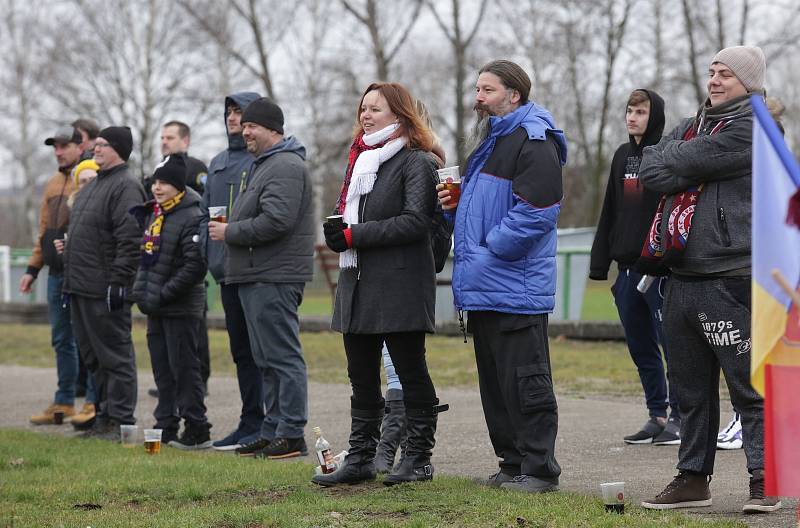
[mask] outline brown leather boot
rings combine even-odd
[[[697,474],[681,471],[667,487],[653,499],[641,503],[642,507],[649,509],[669,509],[711,506],[712,502],[709,485],[711,479],[709,475]]]
[[[95,404],[91,403],[84,403],[84,404],[80,412],[76,414],[71,418],[71,422],[73,426],[79,429],[83,425],[94,419],[96,415],[96,409]]]
[[[75,409],[73,405],[62,405],[53,403],[44,410],[41,414],[37,414],[30,417],[30,422],[35,425],[42,425],[53,424],[55,423],[54,414],[58,411],[63,413],[64,422],[68,421],[71,417],[75,415]]]
[[[750,499],[744,504],[742,509],[744,513],[767,513],[777,511],[781,506],[781,502],[778,497],[765,496],[764,489],[764,473],[763,469],[759,469],[753,471],[749,484],[750,492]]]

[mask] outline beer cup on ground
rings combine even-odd
[[[207,209],[209,210],[209,220],[222,223],[227,223],[227,206],[211,206]]]
[[[459,170],[459,166],[452,166],[437,170],[439,182],[445,186],[445,189],[449,191],[450,195],[450,200],[445,204],[448,206],[456,206],[459,200],[461,192],[461,182]]]
[[[135,448],[138,444],[137,438],[138,434],[138,426],[134,425],[122,424],[120,427],[120,432],[121,442],[123,446],[129,448]]]
[[[53,423],[56,425],[62,425],[64,420],[65,414],[63,411],[55,411],[53,414]]]
[[[162,430],[160,429],[144,429],[144,441],[145,449],[148,454],[156,454],[160,453],[161,444]]]
[[[601,484],[601,490],[606,511],[610,511],[621,514],[624,513],[624,506],[625,502],[624,491],[624,482],[610,482]]]

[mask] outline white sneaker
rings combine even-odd
[[[742,430],[741,417],[739,413],[734,413],[734,416],[727,426],[720,431],[717,438],[717,448],[726,450],[741,449],[743,445],[742,436]]]

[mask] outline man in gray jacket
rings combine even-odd
[[[751,254],[752,113],[750,95],[763,95],[765,56],[759,47],[734,46],[718,52],[709,66],[708,97],[695,117],[683,121],[656,145],[644,149],[639,175],[644,187],[664,194],[646,243],[647,259],[660,262],[671,269],[663,306],[665,334],[669,336],[671,381],[677,392],[682,419],[678,475],[658,496],[641,504],[648,509],[666,509],[712,505],[709,483],[714,466],[719,415],[719,371],[723,368],[733,405],[741,413],[744,431],[744,447],[750,479],[750,499],[743,505],[743,512],[769,512],[780,508],[780,500],[764,496],[763,400],[750,384],[751,338],[750,318]]]
[[[228,223],[209,221],[209,235],[212,240],[223,240],[227,247],[225,284],[236,284],[246,320],[254,360],[262,375],[266,413],[258,439],[237,449],[239,455],[272,458],[284,458],[308,454],[303,432],[307,421],[307,373],[299,338],[298,308],[302,300],[304,286],[312,277],[314,231],[311,180],[305,164],[305,148],[293,137],[283,137],[283,111],[267,97],[252,101],[244,110],[241,119],[246,147],[256,158],[240,193],[233,206]]]
[[[63,291],[69,295],[73,328],[80,352],[95,380],[101,405],[94,425],[86,434],[112,440],[119,440],[119,424],[135,424],[134,412],[137,398],[137,377],[133,344],[131,338],[131,303],[127,296],[137,272],[142,233],[134,217],[128,213],[131,208],[142,203],[145,198],[144,188],[128,170],[127,161],[132,150],[132,136],[129,128],[113,126],[102,129],[95,144],[94,158],[100,168],[96,179],[90,182],[78,193],[72,211],[64,255],[65,269]]]

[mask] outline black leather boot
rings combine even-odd
[[[378,473],[382,474],[389,473],[394,466],[395,456],[398,448],[404,440],[406,433],[406,416],[402,390],[390,389],[386,395],[386,410],[381,427],[381,434],[375,458],[375,466]]]
[[[351,429],[348,454],[339,469],[333,473],[316,475],[312,479],[313,483],[323,486],[334,486],[342,484],[355,484],[376,479],[374,460],[379,437],[380,425],[384,414],[383,410],[384,402],[380,402],[380,407],[373,409],[359,409],[351,406]]]
[[[446,404],[439,406],[437,400],[430,405],[422,408],[406,407],[407,427],[407,445],[401,461],[385,479],[383,483],[388,486],[401,483],[432,480],[434,471],[430,459],[435,442],[435,435],[438,418],[438,413],[446,410],[450,407]]]

